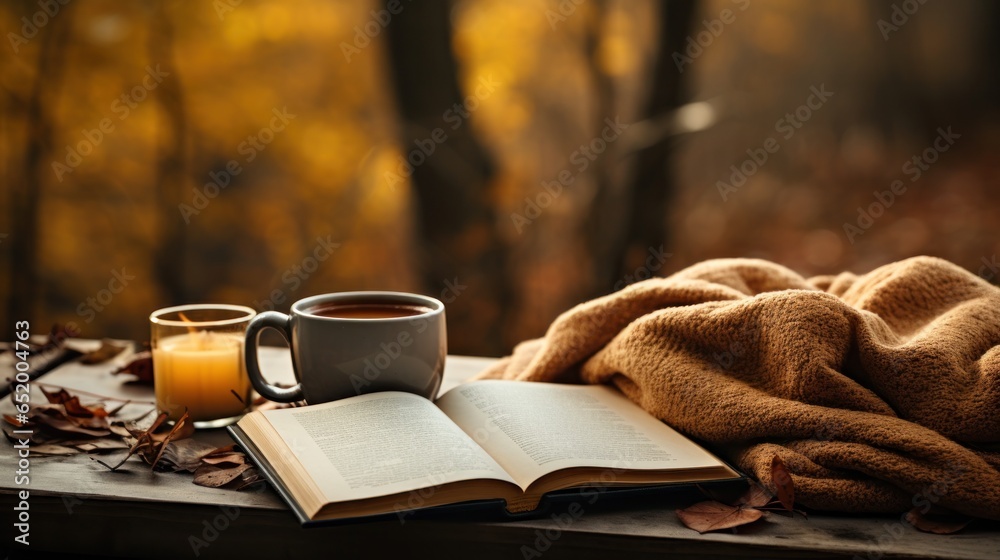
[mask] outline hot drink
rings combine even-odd
[[[433,310],[424,306],[401,303],[361,302],[333,303],[314,307],[306,310],[307,314],[323,317],[349,319],[379,319],[409,317],[417,316],[429,313]]]

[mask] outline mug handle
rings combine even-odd
[[[257,351],[259,342],[259,335],[265,328],[273,328],[283,335],[285,339],[291,343],[290,316],[281,313],[272,311],[267,311],[253,317],[246,330],[245,349],[245,362],[248,375],[253,386],[261,395],[270,400],[278,402],[288,403],[304,399],[301,383],[289,388],[277,387],[268,383],[263,377],[259,367]]]

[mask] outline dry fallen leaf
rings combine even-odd
[[[726,505],[720,502],[710,501],[704,501],[693,505],[687,508],[676,511],[677,516],[684,525],[701,533],[738,527],[752,523],[764,516],[763,512],[750,507]]]
[[[161,429],[165,427],[168,416],[167,413],[160,413],[150,426],[145,429],[134,427],[126,426],[134,441],[126,454],[119,463],[113,466],[98,460],[98,462],[113,471],[117,471],[131,456],[137,454],[150,465],[151,470],[156,470],[168,444],[175,439],[180,439],[190,436],[194,431],[193,425],[189,418],[187,411],[182,415],[169,430]]]
[[[153,366],[152,353],[149,351],[144,351],[135,354],[129,362],[113,371],[112,374],[117,375],[124,373],[132,374],[136,377],[135,382],[140,384],[153,385],[154,380],[153,373]]]
[[[80,402],[79,398],[63,388],[49,385],[48,389],[38,383],[48,403],[31,406],[23,423],[14,417],[5,415],[3,426],[5,436],[14,444],[29,438],[32,452],[41,455],[66,455],[82,453],[99,453],[130,448],[123,438],[132,435],[121,423],[110,423],[109,414],[101,404],[86,405]],[[31,428],[31,434],[13,434],[14,428]]]
[[[263,481],[264,479],[254,465],[247,461],[245,454],[232,444],[214,450],[201,458],[202,466],[195,471],[194,483],[203,486],[239,490]]]
[[[253,467],[248,464],[231,465],[223,466],[208,464],[204,464],[195,471],[194,483],[201,486],[216,488],[224,486],[234,480],[245,471]]]
[[[939,515],[929,516],[921,513],[918,508],[914,508],[905,515],[905,520],[922,532],[938,534],[950,534],[955,533],[965,528],[973,519],[962,516],[952,515]]]
[[[777,497],[783,507],[789,511],[794,511],[794,488],[791,476],[787,468],[779,456],[775,455],[772,460],[771,467],[771,478],[776,490]]]
[[[242,472],[239,478],[226,486],[227,489],[236,490],[241,490],[247,487],[260,483],[266,482],[266,480],[259,472],[256,468],[251,468]]]
[[[83,426],[66,418],[55,414],[41,413],[32,417],[32,421],[38,425],[45,426],[49,429],[57,431],[68,437],[78,437],[82,435],[93,437],[101,437],[111,434],[110,430],[102,428],[91,428]]]
[[[203,457],[215,450],[215,446],[193,439],[172,440],[165,448],[160,463],[166,470],[194,472],[201,466]]]

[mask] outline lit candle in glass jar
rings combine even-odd
[[[157,407],[162,412],[166,412],[171,420],[178,420],[186,410],[196,427],[217,427],[231,423],[247,410],[251,388],[244,361],[244,336],[246,325],[255,314],[251,308],[221,305],[191,305],[160,310],[151,315],[154,378]]]

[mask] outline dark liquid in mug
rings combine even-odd
[[[431,312],[430,308],[424,306],[400,303],[355,302],[357,303],[332,303],[322,304],[308,309],[306,313],[317,316],[335,318],[361,319],[401,318],[421,315]]]

